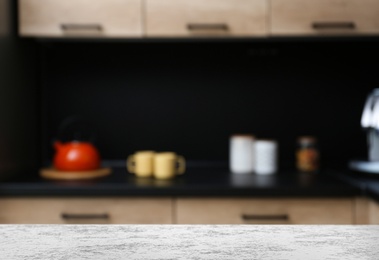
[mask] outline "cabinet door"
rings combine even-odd
[[[370,200],[369,203],[368,211],[369,219],[369,224],[372,224],[379,225],[379,203],[373,200]]]
[[[121,37],[142,36],[142,15],[141,0],[19,0],[19,32],[21,36],[55,37],[70,36],[75,37],[79,36],[102,37]]]
[[[270,30],[273,35],[343,35],[366,34],[375,34],[379,33],[379,0],[271,0],[271,28]]]
[[[168,198],[5,198],[0,200],[0,223],[5,224],[96,224],[172,224],[172,200]]]
[[[176,201],[177,213],[176,220],[178,224],[353,224],[353,199],[215,199],[204,198],[202,199],[189,199],[183,198]]]
[[[170,0],[146,0],[146,24],[147,36],[171,37],[200,36],[261,36],[267,33],[266,25],[267,21],[267,5],[266,0]]]

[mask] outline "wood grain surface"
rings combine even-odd
[[[90,179],[102,177],[106,176],[112,173],[110,168],[102,168],[90,171],[60,171],[53,168],[44,168],[40,170],[40,176],[44,178],[58,180],[75,180]]]

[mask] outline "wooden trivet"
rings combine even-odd
[[[109,168],[100,168],[96,170],[86,171],[60,171],[54,168],[43,168],[41,169],[40,170],[40,176],[44,178],[58,180],[77,180],[90,179],[102,177],[109,175],[111,173],[111,169]]]

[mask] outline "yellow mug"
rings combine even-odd
[[[158,179],[170,179],[174,177],[179,174],[183,174],[185,171],[186,166],[185,165],[185,161],[184,157],[178,155],[173,152],[163,152],[159,153],[156,153],[154,157],[154,177]]]
[[[127,164],[126,162],[127,169],[130,173],[134,173],[136,176],[141,177],[149,177],[153,176],[154,166],[154,158],[155,152],[153,151],[139,151],[134,154],[129,156],[127,159]]]

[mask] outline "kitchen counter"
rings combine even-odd
[[[379,202],[379,174],[372,174],[354,171],[346,171],[342,172],[334,171],[333,176],[361,190],[362,191],[362,195],[367,196]]]
[[[126,172],[125,168],[113,168],[112,175],[102,178],[89,181],[55,181],[47,180],[37,177],[18,179],[0,183],[0,196],[213,196],[217,197],[228,196],[273,197],[277,196],[296,197],[344,197],[360,195],[361,191],[360,187],[345,182],[332,174],[333,172],[326,171],[316,174],[310,174],[291,172],[280,172],[274,175],[268,176],[249,174],[232,174],[225,168],[221,167],[197,168],[188,168],[185,174],[174,179],[166,181],[151,179],[137,178],[133,175]]]
[[[108,259],[251,259],[332,259],[377,259],[379,252],[379,226],[359,226],[335,225],[318,226],[296,225],[292,226],[270,225],[128,225],[0,225],[0,250],[2,259]]]

